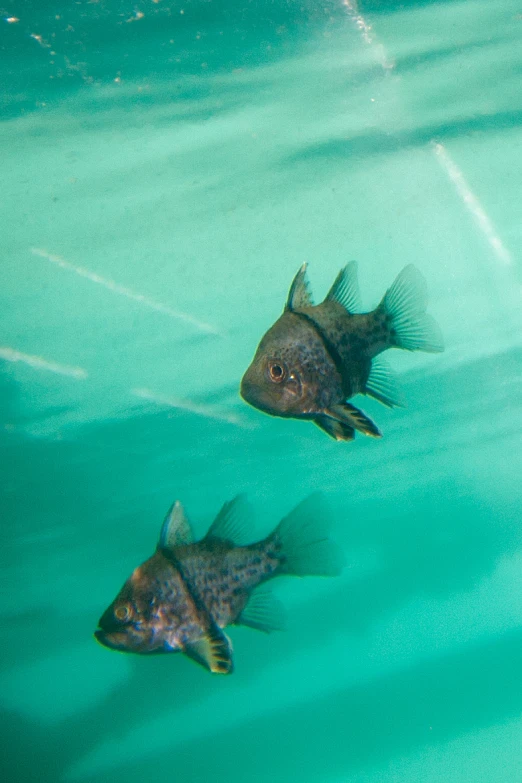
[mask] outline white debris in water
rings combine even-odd
[[[203,404],[197,403],[190,400],[174,398],[162,395],[145,388],[139,389],[132,389],[132,394],[162,406],[167,406],[199,415],[208,418],[226,422],[237,426],[244,427],[246,426],[236,414]]]
[[[497,233],[490,218],[467,182],[462,171],[454,162],[443,144],[438,142],[432,142],[435,153],[441,165],[455,186],[458,193],[467,208],[473,216],[482,232],[485,236],[497,258],[503,264],[510,267],[513,263],[512,256],[506,248]]]
[[[87,371],[79,367],[64,365],[51,361],[45,359],[39,356],[32,355],[21,352],[9,347],[0,347],[0,359],[12,362],[21,362],[39,370],[49,371],[58,374],[79,379],[84,379],[88,377]]]
[[[31,248],[31,252],[35,255],[45,258],[60,267],[74,272],[78,275],[102,286],[116,294],[123,296],[139,303],[149,308],[165,314],[173,318],[181,320],[191,324],[201,331],[213,334],[220,334],[219,330],[215,327],[181,311],[175,310],[144,295],[134,291],[87,269],[73,264],[60,256],[49,253],[47,250],[39,248]]]

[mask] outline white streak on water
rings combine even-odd
[[[462,172],[452,159],[443,144],[438,142],[432,142],[435,153],[440,164],[453,183],[459,195],[470,212],[490,245],[497,259],[505,266],[511,266],[513,262],[512,256],[506,248],[497,233],[492,222],[478,199],[469,186]]]
[[[79,379],[83,379],[87,378],[88,374],[84,369],[77,367],[63,365],[50,361],[38,356],[23,353],[9,347],[0,347],[0,359],[12,362],[21,362],[39,370],[49,371],[58,374]]]
[[[45,258],[60,267],[74,272],[80,276],[100,285],[114,293],[135,301],[151,309],[192,325],[203,332],[214,334],[220,334],[219,330],[215,327],[199,320],[189,314],[171,308],[161,303],[157,302],[142,294],[133,291],[107,278],[101,276],[83,267],[77,266],[57,255],[52,254],[42,248],[31,248],[31,252],[35,255]]]
[[[134,395],[141,398],[162,406],[166,406],[185,411],[208,418],[229,423],[237,426],[246,428],[246,424],[236,414],[227,412],[213,407],[194,402],[190,400],[174,398],[155,393],[149,389],[143,388],[131,390]]]
[[[357,0],[341,0],[341,4],[346,8],[348,14],[358,29],[365,44],[371,47],[375,54],[377,60],[386,72],[394,68],[394,62],[388,58],[385,48],[378,40],[369,22],[359,13]]]

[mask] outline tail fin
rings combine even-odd
[[[283,573],[301,576],[309,575],[328,576],[334,576],[340,573],[344,564],[344,559],[341,551],[333,542],[328,539],[329,523],[325,509],[318,495],[312,495],[301,503],[282,520],[270,538],[276,539],[280,546],[281,568],[279,573]]]
[[[427,288],[425,279],[418,269],[410,264],[403,269],[385,295],[378,309],[386,313],[390,332],[390,345],[411,351],[419,350],[427,352],[440,352],[444,350],[442,334],[435,320],[426,313],[427,301]]]

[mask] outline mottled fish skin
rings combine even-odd
[[[257,587],[280,574],[306,574],[333,575],[339,572],[339,557],[327,538],[321,513],[305,502],[283,519],[275,530],[262,541],[245,546],[236,545],[232,539],[239,536],[238,515],[240,496],[224,506],[206,536],[200,542],[193,542],[192,533],[179,503],[174,504],[163,526],[157,551],[135,570],[100,619],[95,636],[102,645],[116,650],[142,654],[183,652],[215,673],[230,673],[232,669],[232,646],[222,629],[232,624],[243,624],[266,631],[281,628],[277,602],[257,594],[257,603],[251,604]]]
[[[201,636],[201,630],[206,627],[206,613],[221,629],[235,622],[244,608],[253,589],[276,574],[281,565],[280,547],[272,537],[263,542],[246,547],[235,547],[221,540],[211,540],[176,548],[171,551],[159,551],[137,568],[99,622],[102,629],[109,626],[116,606],[128,602],[132,607],[133,615],[139,619],[139,625],[132,630],[135,645],[133,652],[148,653],[182,650],[186,643]],[[118,635],[115,640],[120,644],[121,640]]]
[[[345,400],[364,390],[371,368],[371,358],[389,346],[380,347],[384,337],[371,322],[375,316],[371,314],[357,316],[348,314],[342,306],[330,301],[317,306],[284,313],[261,340],[252,363],[242,380],[241,394],[246,401],[269,414],[283,417],[312,418],[334,404]],[[274,388],[267,379],[269,363],[282,362],[287,368],[290,384]],[[375,331],[375,344],[372,338]]]
[[[306,277],[306,264],[298,273],[292,284],[285,311],[262,338],[251,364],[243,376],[240,391],[244,401],[272,416],[311,419],[336,440],[352,440],[356,429],[373,437],[380,437],[380,432],[371,420],[354,406],[347,406],[347,400],[360,393],[370,395],[390,407],[401,404],[394,393],[393,381],[382,363],[377,370],[374,360],[382,352],[392,347],[433,352],[444,350],[438,326],[426,312],[425,282],[421,274],[411,265],[403,270],[375,310],[367,313],[356,313],[348,310],[358,299],[355,263],[341,271],[326,299],[320,305],[313,305]]]
[[[349,314],[343,306],[335,302],[326,301],[317,306],[296,311],[298,316],[310,317],[328,341],[325,347],[326,353],[338,353],[339,359],[334,365],[339,368],[342,379],[342,390],[336,401],[348,399],[364,391],[370,372],[372,359],[390,347],[388,321],[387,316],[378,310],[365,314]]]
[[[135,570],[115,599],[101,617],[99,623],[101,631],[95,632],[98,640],[114,649],[145,654],[180,650],[185,640],[194,634],[200,633],[200,614],[180,573],[164,553],[158,551]],[[121,621],[116,613],[123,606],[131,613]]]
[[[223,628],[235,622],[243,610],[253,589],[276,574],[283,565],[279,546],[272,535],[268,540],[245,547],[235,547],[218,539],[200,542],[183,548],[174,553],[187,583],[199,597],[204,606],[219,627]]]
[[[316,327],[297,313],[285,312],[263,338],[258,348],[250,369],[243,378],[241,389],[242,395],[246,400],[250,393],[256,397],[257,407],[270,414],[286,417],[306,417],[329,405],[334,400],[341,398],[343,393],[342,378],[317,331]],[[278,388],[277,412],[274,414],[273,386],[266,383],[267,367],[270,362],[280,362],[288,368],[288,381]]]

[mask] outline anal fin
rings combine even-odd
[[[193,660],[208,669],[213,673],[224,674],[230,674],[233,670],[232,643],[225,633],[220,630],[217,626],[213,625],[201,638],[193,642],[187,643],[184,648],[184,653]]]
[[[378,438],[382,437],[382,434],[374,422],[359,409],[349,403],[345,402],[340,404],[333,405],[329,409],[325,410],[325,414],[338,422],[342,423],[359,431],[368,436]]]
[[[373,359],[369,376],[364,389],[365,394],[372,397],[390,408],[397,407],[404,407],[400,392],[393,371],[386,362],[379,357]]]
[[[264,585],[253,591],[246,605],[236,621],[236,624],[245,625],[264,632],[269,633],[275,630],[284,630],[286,626],[284,609],[282,605]]]
[[[319,415],[313,419],[315,424],[329,435],[329,436],[338,441],[352,441],[355,437],[355,429],[350,425],[338,420],[325,415]]]

